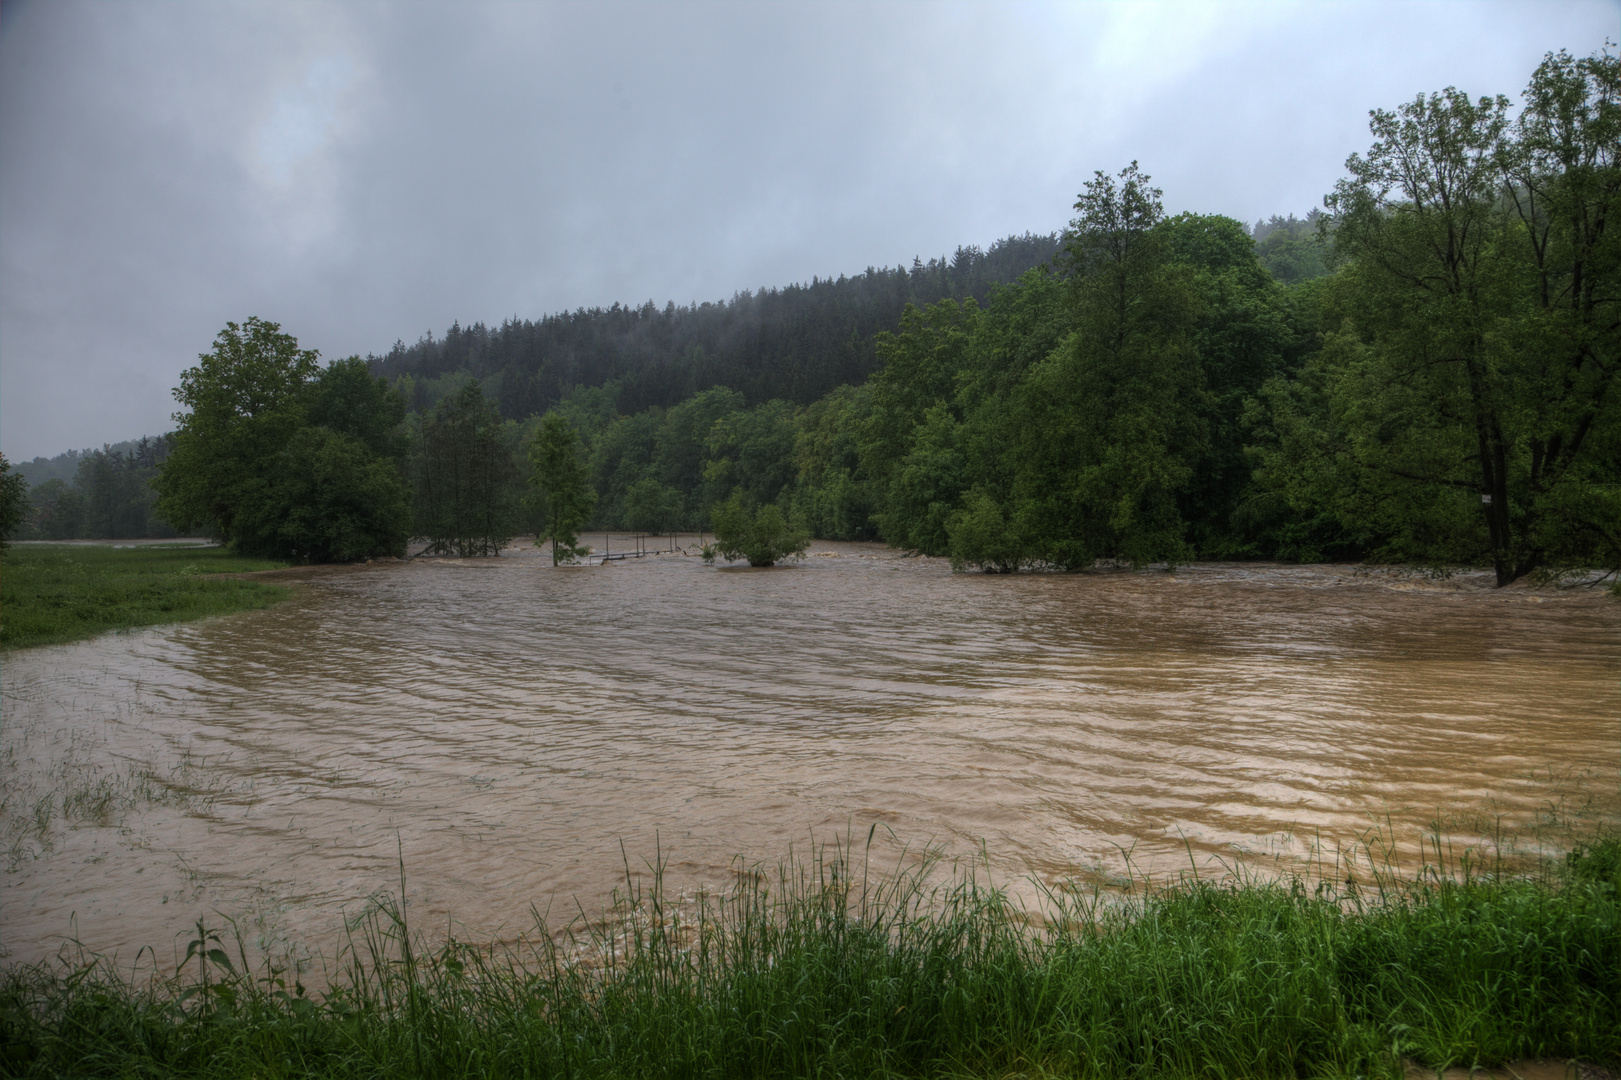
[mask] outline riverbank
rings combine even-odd
[[[241,557],[214,547],[145,545],[125,547],[97,544],[13,544],[0,565],[0,651],[79,640],[110,631],[173,623],[265,607],[291,596],[290,587],[259,581],[211,576],[277,569],[287,565],[276,561]]]
[[[454,941],[428,950],[393,897],[381,900],[352,930],[324,993],[307,992],[292,972],[269,964],[254,971],[230,935],[200,925],[173,975],[135,986],[109,962],[80,956],[0,974],[0,1070],[11,1076],[543,1077],[1034,1076],[1399,1077],[1416,1065],[1428,1072],[1550,1057],[1615,1069],[1621,1056],[1621,837],[1613,833],[1521,877],[1466,863],[1431,865],[1406,880],[1377,871],[1360,882],[1201,880],[1191,876],[1155,890],[1140,882],[1120,892],[1049,890],[1043,912],[1021,910],[999,890],[925,860],[884,875],[832,851],[764,873],[741,871],[726,896],[683,900],[665,894],[660,873],[643,892],[631,880],[613,917],[484,947]]]

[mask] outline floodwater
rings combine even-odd
[[[597,567],[556,568],[531,546],[494,559],[432,560],[298,571],[299,596],[271,610],[9,654],[3,664],[0,952],[13,961],[50,956],[67,937],[128,959],[145,945],[167,958],[197,918],[231,917],[262,945],[332,951],[348,914],[406,878],[413,919],[467,936],[527,930],[532,912],[599,912],[613,886],[660,856],[677,888],[722,883],[734,857],[769,863],[837,835],[987,854],[997,876],[1054,882],[1117,868],[1247,860],[1286,865],[1381,827],[1412,843],[1431,821],[1466,831],[1619,808],[1621,787],[1621,603],[1590,590],[1489,590],[1480,576],[1449,580],[1351,568],[1207,565],[1162,572],[997,577],[953,574],[942,560],[904,558],[877,545],[817,544],[801,565],[754,571],[670,556]]]

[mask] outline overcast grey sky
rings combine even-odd
[[[1588,54],[1621,35],[1617,0],[1360,3],[647,3],[554,4],[6,2],[0,15],[0,449],[14,461],[169,430],[174,382],[228,320],[269,317],[328,358],[375,351],[449,325],[621,302],[722,299],[737,291],[930,257],[1013,233],[1061,228],[1086,177],[1137,159],[1164,189],[1167,209],[1225,213],[1245,220],[1318,206],[1350,152],[1367,148],[1366,112],[1453,84],[1473,94],[1518,94],[1547,50]]]

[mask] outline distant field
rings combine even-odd
[[[239,557],[221,549],[190,546],[143,546],[131,548],[79,544],[13,545],[0,560],[0,650],[80,640],[107,631],[170,623],[266,607],[289,596],[290,587],[260,581],[210,577],[219,574],[275,569],[287,565],[276,561]]]

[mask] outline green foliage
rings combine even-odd
[[[415,490],[415,535],[427,540],[427,553],[452,554],[462,557],[498,555],[518,530],[520,479],[514,453],[504,440],[501,418],[475,380],[441,401],[421,424],[416,440],[414,466]]]
[[[729,413],[715,422],[708,435],[707,448],[709,453],[703,477],[713,490],[728,491],[740,488],[749,500],[759,503],[774,503],[786,492],[796,477],[795,456],[797,437],[794,408],[788,401],[769,401],[754,409]]]
[[[404,449],[397,431],[404,407],[399,396],[367,373],[364,362],[351,358],[321,370],[316,352],[303,349],[276,324],[251,317],[244,325],[229,323],[197,365],[184,372],[174,396],[190,411],[176,414],[179,425],[153,484],[159,493],[155,511],[178,529],[202,528],[242,554],[295,561],[342,561],[403,553],[409,516],[406,492],[391,456]]]
[[[905,537],[921,550],[951,554],[956,565],[1006,571],[1033,564],[1080,570],[1100,559],[1146,563],[1183,561],[1191,555],[1177,501],[1207,445],[1209,400],[1194,336],[1202,310],[1199,274],[1176,254],[1176,240],[1230,275],[1242,272],[1241,253],[1247,239],[1234,222],[1186,218],[1166,227],[1157,192],[1133,164],[1115,179],[1099,173],[1085,186],[1066,245],[1061,291],[1052,294],[1039,282],[1029,282],[1030,303],[1054,313],[1026,315],[1043,329],[1051,350],[1010,372],[965,378],[960,434],[940,406],[919,426],[913,451],[903,459],[888,511],[911,523]],[[962,351],[1007,356],[1006,347],[976,341],[980,325],[991,329],[1005,317],[976,320]],[[901,534],[886,517],[886,537]]]
[[[794,504],[816,536],[842,540],[872,540],[878,535],[872,517],[877,505],[874,485],[866,479],[860,460],[860,438],[872,414],[871,388],[843,386],[811,405],[796,417],[795,463],[798,471]]]
[[[61,540],[87,538],[84,526],[85,512],[84,494],[77,488],[59,479],[51,479],[28,490],[29,507],[25,524],[28,539],[45,540]]]
[[[616,417],[594,439],[591,456],[591,474],[599,499],[600,517],[605,522],[626,528],[626,496],[631,486],[656,471],[652,463],[658,433],[663,421],[662,410],[653,409],[635,415]]]
[[[944,555],[950,546],[947,524],[967,483],[961,428],[949,407],[942,403],[930,407],[910,432],[910,449],[890,476],[885,507],[878,517],[883,536],[891,545],[932,555]]]
[[[1621,363],[1612,310],[1621,299],[1621,239],[1596,223],[1621,213],[1621,82],[1615,57],[1581,60],[1551,54],[1533,77],[1520,118],[1511,124],[1506,98],[1471,99],[1454,90],[1420,97],[1394,112],[1374,112],[1374,146],[1346,164],[1350,175],[1330,198],[1335,249],[1345,265],[1329,284],[1324,345],[1296,384],[1267,387],[1273,441],[1258,445],[1260,486],[1283,497],[1295,515],[1327,514],[1349,529],[1364,530],[1379,557],[1425,563],[1491,563],[1502,585],[1534,571],[1621,562],[1621,408],[1614,385]]]
[[[395,463],[372,452],[360,439],[323,427],[304,427],[294,431],[277,456],[271,489],[238,518],[242,535],[257,537],[260,550],[272,551],[291,561],[312,563],[353,562],[377,556],[404,556],[411,523],[408,493]]]
[[[381,375],[412,378],[411,409],[424,413],[459,387],[452,380],[478,378],[509,420],[519,421],[579,399],[582,387],[613,386],[613,404],[602,420],[676,405],[718,384],[742,395],[750,405],[777,399],[804,406],[845,384],[860,384],[879,367],[873,340],[878,331],[894,330],[908,304],[923,307],[945,298],[985,298],[998,283],[1007,283],[1050,259],[1059,244],[1056,234],[1005,237],[986,248],[960,247],[949,256],[914,261],[911,266],[869,267],[854,274],[734,294],[729,301],[657,306],[652,303],[573,310],[533,320],[511,320],[498,327],[453,325],[443,337],[428,335],[411,346],[400,343],[373,362]],[[596,431],[579,428],[589,443]],[[661,482],[691,490],[665,476]],[[700,514],[712,499],[699,502]]]
[[[0,552],[9,547],[8,543],[26,520],[28,509],[28,483],[21,475],[13,473],[11,463],[0,453]]]
[[[7,568],[0,585],[0,647],[11,648],[60,643],[94,636],[100,633],[189,620],[266,607],[290,595],[290,589],[273,583],[216,576],[277,568],[282,562],[244,558],[219,548],[145,546],[126,550],[92,545],[26,545],[7,553]]]
[[[906,467],[905,462],[928,412],[950,402],[955,395],[957,374],[967,366],[968,349],[979,321],[978,304],[944,300],[921,311],[908,306],[897,333],[877,335],[876,348],[885,367],[871,379],[871,411],[860,446],[860,461],[868,477],[884,493],[886,504],[894,501]],[[894,546],[916,547],[910,513],[883,510],[876,516],[883,537]],[[914,510],[918,504],[916,477],[903,491],[911,491],[910,503]]]
[[[1281,283],[1294,285],[1325,276],[1329,273],[1327,247],[1322,227],[1327,224],[1320,210],[1312,209],[1304,219],[1274,215],[1269,220],[1257,223],[1252,232],[1258,258],[1271,276]]]
[[[590,487],[586,470],[582,460],[580,440],[576,430],[562,414],[553,411],[544,417],[530,447],[531,481],[537,491],[545,515],[544,532],[536,537],[537,546],[543,539],[551,542],[554,566],[584,556],[589,550],[578,545],[578,531],[589,520],[597,495]]]
[[[315,351],[299,350],[295,339],[281,332],[278,325],[252,317],[242,327],[230,322],[216,339],[212,352],[199,355],[199,364],[184,371],[174,397],[189,411],[174,415],[180,426],[172,437],[173,447],[156,480],[159,514],[181,531],[199,527],[227,542],[257,549],[259,537],[239,535],[235,518],[244,510],[254,508],[273,479],[275,453],[304,421],[298,399],[319,368]]]
[[[624,516],[627,526],[632,530],[654,534],[663,534],[674,529],[680,519],[682,498],[680,491],[662,484],[650,476],[637,481],[626,491]]]
[[[406,417],[406,404],[403,394],[384,380],[371,375],[367,363],[357,356],[330,363],[316,376],[308,390],[307,420],[312,424],[358,441],[378,457],[396,459],[405,457],[406,445],[403,423]]]
[[[949,553],[953,569],[961,571],[971,568],[979,568],[991,573],[1012,573],[1032,564],[1037,556],[1035,548],[1016,521],[1010,521],[1004,508],[988,493],[978,489],[968,495],[962,508],[954,513],[949,522]]]
[[[1177,501],[1183,518],[1188,524],[1191,546],[1207,557],[1252,557],[1271,546],[1237,526],[1233,518],[1246,494],[1252,470],[1244,449],[1251,436],[1243,421],[1249,404],[1266,380],[1285,370],[1293,353],[1300,351],[1299,334],[1286,291],[1266,272],[1241,224],[1227,217],[1181,214],[1160,226],[1175,260],[1193,271],[1190,283],[1200,302],[1192,340],[1204,375],[1205,393],[1200,411],[1207,440],[1201,452],[1191,457],[1192,476]]]
[[[50,460],[39,458],[18,469],[30,479],[27,515],[15,538],[34,540],[172,538],[176,531],[155,512],[157,493],[152,484],[170,448],[169,438],[144,438],[95,450],[71,451]]]
[[[706,508],[712,499],[703,498],[705,463],[708,457],[709,435],[721,419],[746,408],[744,396],[736,391],[717,386],[701,392],[674,406],[664,413],[663,422],[655,434],[653,459],[649,462],[654,476],[660,483],[686,493],[695,493],[696,505]],[[689,515],[688,527],[696,525]]]
[[[1621,339],[1612,314],[1621,303],[1621,233],[1604,225],[1621,213],[1621,78],[1616,57],[1548,55],[1511,123],[1506,100],[1443,92],[1373,116],[1374,143],[1326,202],[1330,212],[1244,224],[1218,215],[1163,215],[1159,192],[1135,166],[1088,181],[1053,262],[1028,270],[1042,237],[851,279],[739,295],[723,306],[612,308],[499,327],[463,327],[372,362],[396,377],[392,391],[354,359],[320,372],[268,323],[230,328],[178,392],[192,409],[161,482],[160,511],[228,538],[239,548],[304,557],[316,547],[270,529],[293,518],[277,493],[312,489],[283,475],[309,466],[296,433],[313,424],[385,456],[403,453],[399,409],[409,399],[422,434],[479,397],[491,463],[500,462],[493,401],[515,419],[549,402],[578,436],[595,502],[577,524],[642,530],[701,529],[734,492],[825,538],[872,539],[987,570],[1083,569],[1104,561],[1142,565],[1200,558],[1392,559],[1431,565],[1492,562],[1500,582],[1597,565],[1621,569]],[[463,529],[437,520],[481,466],[426,473],[427,444],[416,446],[418,531]],[[41,486],[35,520],[46,531],[109,519],[99,503]]]
[[[809,533],[798,523],[790,523],[776,504],[764,504],[753,510],[744,493],[739,489],[725,502],[714,506],[711,511],[715,535],[713,551],[728,560],[745,559],[754,567],[769,567],[779,561],[802,556],[808,547]]]

